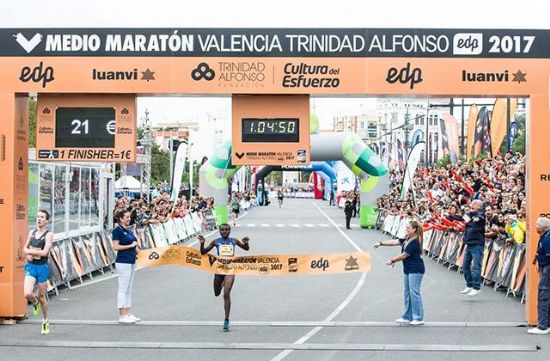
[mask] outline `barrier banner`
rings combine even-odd
[[[174,245],[166,248],[157,248],[139,251],[137,262],[138,267],[146,267],[175,264],[217,274],[228,274],[258,276],[277,276],[310,275],[331,274],[369,271],[371,265],[370,254],[365,252],[355,252],[324,254],[300,255],[259,255],[235,257],[218,257],[210,254],[201,255],[199,249],[178,245]]]
[[[216,227],[216,221],[215,216],[211,210],[208,210],[204,212],[204,216],[206,221],[206,229],[211,230],[215,229]]]

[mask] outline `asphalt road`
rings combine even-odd
[[[138,325],[122,325],[117,324],[116,297],[116,278],[110,275],[79,288],[61,291],[60,295],[51,298],[51,335],[40,336],[39,318],[32,318],[14,326],[0,326],[0,360],[130,360],[209,360],[222,358],[226,360],[456,360],[472,359],[499,360],[548,360],[550,335],[538,336],[528,335],[524,326],[524,306],[518,300],[484,286],[481,295],[472,298],[458,293],[464,286],[462,276],[430,259],[425,260],[427,269],[422,288],[426,326],[399,326],[393,322],[402,313],[402,265],[392,268],[385,265],[385,260],[399,252],[398,248],[373,249],[372,244],[388,237],[377,231],[360,229],[355,218],[352,230],[345,230],[343,211],[319,201],[286,199],[282,209],[272,202],[270,206],[252,209],[241,218],[231,234],[236,237],[250,236],[251,254],[302,253],[324,253],[362,250],[372,253],[372,270],[368,273],[322,276],[272,277],[237,277],[232,294],[232,331],[222,332],[223,298],[213,296],[212,275],[176,266],[155,267],[139,270],[136,275],[133,296],[133,312],[144,320]]]

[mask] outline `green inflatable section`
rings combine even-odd
[[[362,228],[374,228],[378,214],[377,210],[375,205],[369,204],[361,204],[360,211],[360,217],[359,221]],[[361,193],[365,193],[372,192],[379,183],[379,177],[371,176],[366,181],[361,179],[360,188]]]

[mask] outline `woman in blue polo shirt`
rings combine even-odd
[[[425,272],[425,267],[421,256],[422,252],[423,230],[421,226],[418,222],[413,220],[407,225],[406,232],[407,237],[402,239],[379,242],[374,245],[375,249],[381,246],[401,246],[402,253],[395,257],[390,259],[385,263],[392,266],[399,261],[403,261],[404,281],[404,310],[403,316],[396,320],[397,323],[408,323],[411,325],[420,325],[424,324],[424,316],[422,300],[420,291],[422,279]]]
[[[113,247],[117,252],[115,264],[116,271],[118,275],[118,281],[117,304],[119,312],[119,323],[128,324],[139,322],[139,318],[135,316],[130,312],[131,304],[132,289],[135,271],[136,254],[138,245],[138,241],[132,230],[129,228],[130,222],[130,212],[127,210],[121,210],[115,213],[115,218],[117,225],[112,232],[112,237]]]

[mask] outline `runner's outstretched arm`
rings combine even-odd
[[[205,255],[206,254],[215,247],[215,241],[213,241],[206,247],[204,247],[205,239],[202,235],[199,235],[198,238],[200,245],[200,249],[201,255]]]
[[[242,242],[240,240],[236,239],[234,239],[235,244],[239,246],[241,248],[247,251],[250,249],[249,244],[249,237],[245,237],[247,236],[243,237]]]

